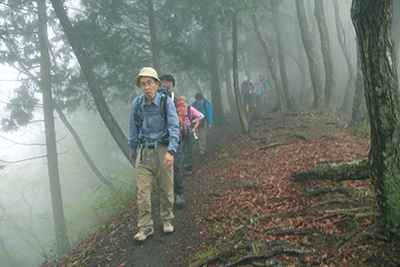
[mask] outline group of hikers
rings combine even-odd
[[[135,163],[137,186],[137,195],[139,210],[138,226],[139,230],[133,240],[143,241],[154,232],[151,210],[151,192],[153,179],[156,180],[160,193],[160,215],[163,222],[163,233],[172,233],[174,228],[171,222],[174,218],[173,208],[174,204],[180,208],[184,203],[184,186],[182,176],[182,163],[188,173],[193,172],[193,148],[195,139],[201,156],[205,154],[207,132],[212,126],[211,104],[205,99],[202,93],[196,93],[194,102],[190,105],[186,97],[174,95],[175,79],[171,74],[165,74],[159,77],[157,71],[150,67],[144,67],[135,78],[135,85],[140,88],[142,92],[132,103],[130,116],[128,145],[130,150],[130,159]],[[254,85],[245,75],[242,84],[242,93],[243,103],[246,108],[246,112],[251,112],[254,107],[261,105],[267,84],[257,78]]]
[[[174,204],[181,207],[184,202],[184,187],[182,177],[182,162],[188,174],[193,171],[193,148],[195,139],[201,155],[205,155],[207,131],[212,128],[212,120],[211,105],[200,92],[195,95],[195,101],[190,105],[186,97],[174,95],[175,78],[169,74],[165,74],[159,77],[155,69],[148,67],[143,67],[135,79],[135,85],[140,88],[143,93],[134,100],[131,107],[128,142],[130,158],[135,164],[137,185],[137,195],[139,210],[138,226],[139,230],[133,240],[143,241],[154,232],[151,210],[151,192],[153,179],[156,180],[160,193],[160,215],[163,222],[163,232],[167,234],[173,232],[174,228],[171,222],[174,217],[173,210]]]
[[[269,89],[267,81],[265,80],[261,77],[255,79],[255,83],[254,84],[249,80],[247,76],[244,76],[243,81],[241,85],[241,93],[243,101],[243,105],[245,108],[245,112],[247,112],[251,113],[255,107],[259,107],[264,103],[267,98],[267,93]]]

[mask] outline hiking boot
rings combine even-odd
[[[163,232],[167,234],[172,233],[174,230],[174,228],[172,224],[171,225],[171,221],[165,221],[163,224]]]
[[[205,150],[204,149],[200,149],[200,155],[204,155],[205,154]]]
[[[152,235],[154,233],[154,229],[152,228],[145,230],[139,230],[139,232],[134,236],[134,240],[138,241],[142,241],[146,240],[147,237]]]
[[[182,195],[176,195],[176,199],[175,204],[180,205],[182,205],[184,202],[184,194],[180,194]]]

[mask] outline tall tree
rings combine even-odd
[[[212,102],[212,110],[213,122],[217,126],[221,126],[226,123],[225,113],[223,109],[221,91],[220,73],[219,54],[219,47],[218,28],[218,24],[216,16],[211,17],[209,23],[209,47],[210,69],[211,90]]]
[[[285,94],[285,100],[287,104],[286,104],[289,109],[293,107],[294,103],[293,104],[291,100],[292,98],[290,94],[290,88],[288,79],[287,75],[285,57],[285,49],[283,40],[282,35],[280,22],[279,17],[279,13],[274,11],[273,16],[274,24],[276,32],[277,42],[278,51],[279,67],[281,80],[282,82],[283,90]]]
[[[239,86],[238,69],[238,35],[237,18],[237,14],[234,10],[232,13],[232,39],[233,69],[233,73],[234,89],[237,106],[238,114],[242,127],[244,133],[248,133],[250,132],[250,128],[247,120],[244,114],[244,113]]]
[[[38,5],[39,39],[41,59],[41,86],[43,97],[44,120],[46,141],[47,155],[48,171],[53,212],[57,250],[58,255],[62,255],[68,251],[70,246],[65,222],[59,174],[55,129],[53,111],[54,113],[51,88],[50,67],[50,61],[48,45],[47,25],[46,2],[45,0],[37,0]]]
[[[287,107],[287,102],[282,83],[277,71],[275,62],[273,58],[271,50],[260,28],[258,18],[256,13],[252,11],[251,16],[255,29],[254,31],[257,35],[265,54],[267,59],[270,72],[275,84],[276,89],[278,97],[278,102],[276,106],[272,110],[273,112],[278,111],[282,111],[287,110],[288,106]]]
[[[108,107],[96,77],[77,36],[71,24],[61,1],[59,0],[51,0],[54,9],[58,17],[71,46],[72,47],[84,74],[100,115],[117,144],[129,163],[133,164],[129,157],[129,150],[127,144],[127,139],[123,132],[116,121]]]
[[[232,69],[232,65],[231,52],[228,48],[228,43],[227,38],[224,34],[221,39],[221,42],[223,50],[224,67],[225,77],[226,91],[228,102],[230,109],[231,112],[236,110],[238,108],[237,107],[235,103],[235,99],[233,93],[233,89],[232,85],[231,76],[230,74]]]
[[[305,49],[307,56],[309,64],[310,75],[314,92],[314,96],[313,109],[318,112],[325,112],[324,93],[321,79],[319,70],[318,57],[316,53],[308,27],[305,11],[304,0],[296,0],[296,7],[303,45]]]
[[[355,83],[355,76],[354,69],[352,65],[349,53],[347,47],[346,36],[340,17],[339,9],[339,5],[337,0],[332,0],[334,5],[335,17],[335,21],[337,36],[340,46],[345,58],[348,67],[349,75],[344,98],[341,106],[339,109],[345,112],[349,110]]]
[[[380,208],[380,215],[377,222],[378,229],[384,236],[400,236],[400,208],[399,203],[400,195],[400,122],[398,118],[400,111],[400,99],[398,87],[398,80],[392,24],[393,18],[393,0],[353,0],[351,10],[352,20],[355,27],[361,57],[365,95],[371,129],[371,147],[369,155],[372,182],[375,190],[378,204]]]
[[[336,109],[334,103],[336,82],[335,79],[335,74],[334,65],[331,52],[329,36],[328,28],[326,22],[324,10],[323,1],[315,0],[315,10],[314,14],[316,18],[319,31],[320,35],[321,49],[323,56],[324,65],[325,69],[325,102],[326,108],[325,108],[327,112],[335,113]]]
[[[153,61],[153,65],[154,69],[158,72],[159,75],[161,75],[161,65],[159,56],[159,52],[157,38],[156,29],[155,18],[154,13],[153,0],[147,0],[148,16],[149,21],[150,37],[151,37],[150,41],[152,49]]]

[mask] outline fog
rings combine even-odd
[[[2,131],[0,141],[1,178],[0,183],[0,266],[38,266],[57,259],[57,252],[48,172],[41,92],[22,69],[28,66],[31,73],[39,76],[39,66],[37,44],[22,32],[5,35],[0,44],[2,65],[0,82],[1,119],[8,119],[14,116],[9,105],[25,87],[29,95],[38,99],[28,123],[12,131]],[[99,227],[110,216],[117,215],[121,208],[134,196],[135,184],[135,171],[121,151],[101,118],[72,51],[62,32],[49,2],[49,37],[52,48],[53,99],[62,107],[68,121],[74,128],[97,169],[118,189],[114,193],[100,181],[86,161],[73,136],[54,111],[57,145],[59,176],[69,241],[73,247]],[[142,67],[152,65],[149,28],[142,9],[128,17],[121,15],[121,20],[112,17],[114,9],[99,4],[108,1],[95,1],[103,8],[81,4],[77,1],[66,1],[69,13],[104,93],[105,99],[120,127],[127,137],[131,103],[140,92],[133,84],[133,79]],[[199,89],[211,100],[209,61],[206,20],[202,19],[201,6],[193,4],[193,12],[198,12],[198,17],[188,18],[190,14],[179,13],[181,9],[173,6],[183,1],[155,0],[154,8],[158,15],[157,26],[158,39],[162,41],[160,56],[162,73],[172,73],[176,79],[176,94],[185,95],[191,103]],[[311,105],[313,96],[309,75],[309,66],[301,40],[294,1],[284,0],[278,9],[285,51],[285,60],[290,92],[299,108]],[[253,81],[259,76],[265,77],[271,87],[269,103],[273,107],[276,100],[275,84],[271,76],[266,56],[254,31],[253,22],[247,13],[240,11],[239,16],[239,84],[246,74]],[[349,70],[337,37],[333,1],[324,1],[324,6],[336,79],[335,104],[338,109],[342,105],[349,76]],[[27,26],[20,31],[36,26],[36,14],[26,11],[37,8],[36,4],[12,4],[10,0],[0,3],[2,29],[11,31],[13,23],[20,24],[13,16],[25,17]],[[341,22],[344,31],[346,44],[354,71],[357,67],[355,32],[350,17],[351,0],[339,0]],[[274,61],[279,72],[278,50],[275,29],[270,12],[263,8],[273,1],[261,1],[258,11],[260,26],[273,54]],[[319,57],[320,74],[324,84],[324,67],[319,34],[313,13],[314,1],[306,0],[308,23],[315,49]],[[221,10],[218,28],[220,40],[226,38],[229,57],[232,61],[232,42],[231,15],[224,15]],[[226,114],[230,111],[226,90],[226,78],[232,80],[232,72],[225,73],[224,64],[232,65],[223,58],[223,46],[220,41],[220,78],[222,101]],[[302,57],[307,78],[308,98],[301,104],[303,76],[296,61]],[[102,29],[107,33],[101,41],[81,37],[94,32],[96,39]],[[13,53],[27,61],[26,66],[12,60]],[[139,9],[144,7],[134,1],[129,1]],[[128,37],[130,42],[114,47]],[[11,40],[15,41],[15,47],[9,44]],[[133,46],[128,48],[127,43]]]

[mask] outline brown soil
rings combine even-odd
[[[137,205],[134,199],[117,218],[110,219],[103,228],[87,238],[66,257],[53,266],[234,266],[400,266],[400,251],[399,240],[388,242],[368,229],[375,223],[378,210],[370,180],[347,181],[338,183],[323,180],[300,183],[291,178],[294,171],[307,170],[322,164],[340,164],[366,158],[369,150],[368,136],[363,130],[347,128],[347,121],[337,116],[321,116],[307,112],[270,114],[252,125],[252,135],[244,135],[237,120],[231,117],[229,125],[211,131],[208,140],[208,150],[205,156],[196,155],[195,171],[191,176],[184,172],[185,194],[185,206],[175,210],[175,233],[168,235],[162,233],[157,189],[153,190],[153,214],[155,234],[142,243],[133,242],[133,237],[137,231]]]

